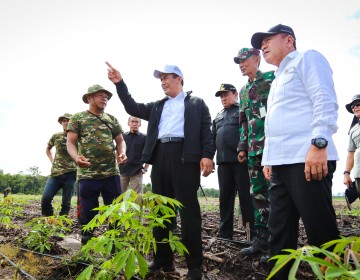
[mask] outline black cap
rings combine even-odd
[[[351,103],[345,105],[345,106],[348,111],[349,112],[353,114],[353,111],[351,107],[353,104],[354,103],[357,101],[360,101],[360,93],[359,95],[355,95],[352,99]]]
[[[280,24],[277,25],[271,28],[266,32],[260,32],[254,33],[251,39],[251,43],[253,47],[257,49],[261,49],[262,42],[264,38],[269,36],[281,33],[289,34],[290,35],[296,40],[296,38],[294,32],[292,28],[288,26]]]
[[[221,93],[231,91],[234,93],[236,92],[236,88],[233,85],[229,84],[221,84],[220,88],[215,94],[216,97],[220,96]]]

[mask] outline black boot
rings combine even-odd
[[[249,256],[262,252],[267,251],[269,246],[269,240],[268,242],[269,237],[269,233],[267,228],[265,227],[258,227],[257,230],[257,235],[252,243],[250,247],[242,249],[240,252],[242,256]]]

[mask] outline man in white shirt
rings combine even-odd
[[[310,245],[320,246],[326,242],[339,237],[335,213],[332,203],[332,179],[338,157],[332,136],[337,130],[337,115],[338,105],[332,77],[332,71],[326,59],[319,52],[312,50],[300,53],[296,50],[296,42],[295,35],[291,27],[280,24],[271,28],[266,32],[259,32],[254,34],[251,39],[251,43],[254,48],[261,49],[266,62],[279,67],[275,72],[275,79],[272,83],[268,100],[268,108],[265,123],[265,144],[262,161],[265,176],[270,180],[269,196],[270,204],[269,228],[270,234],[270,257],[280,254],[283,249],[296,249],[298,244],[298,235],[299,219],[302,219]],[[288,279],[288,266],[275,275],[275,279]]]
[[[161,81],[161,86],[166,97],[154,102],[146,103],[137,103],[131,96],[120,72],[108,63],[108,78],[115,84],[118,95],[128,114],[148,121],[147,136],[142,155],[142,162],[152,165],[151,175],[152,191],[157,194],[175,198],[183,204],[183,208],[180,209],[182,241],[190,253],[184,255],[188,269],[186,280],[202,280],[202,260],[201,215],[199,203],[197,197],[197,191],[200,185],[200,174],[206,177],[211,174],[214,168],[213,158],[215,151],[211,131],[211,118],[208,107],[203,100],[183,91],[184,77],[180,69],[175,65],[167,65],[161,70],[155,70],[153,76]],[[154,254],[154,261],[148,266],[151,272],[163,271],[168,272],[174,271],[174,255],[169,244],[161,242],[164,238],[168,238],[172,225],[167,223],[165,228],[154,228],[154,238],[158,241],[156,254]]]

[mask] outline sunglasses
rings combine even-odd
[[[352,105],[351,104],[351,109],[353,109],[357,106],[360,106],[360,102],[359,102],[357,103],[356,103]]]

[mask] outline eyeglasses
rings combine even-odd
[[[356,103],[352,105],[351,104],[351,109],[354,109],[357,105],[359,107],[360,106],[360,102]]]

